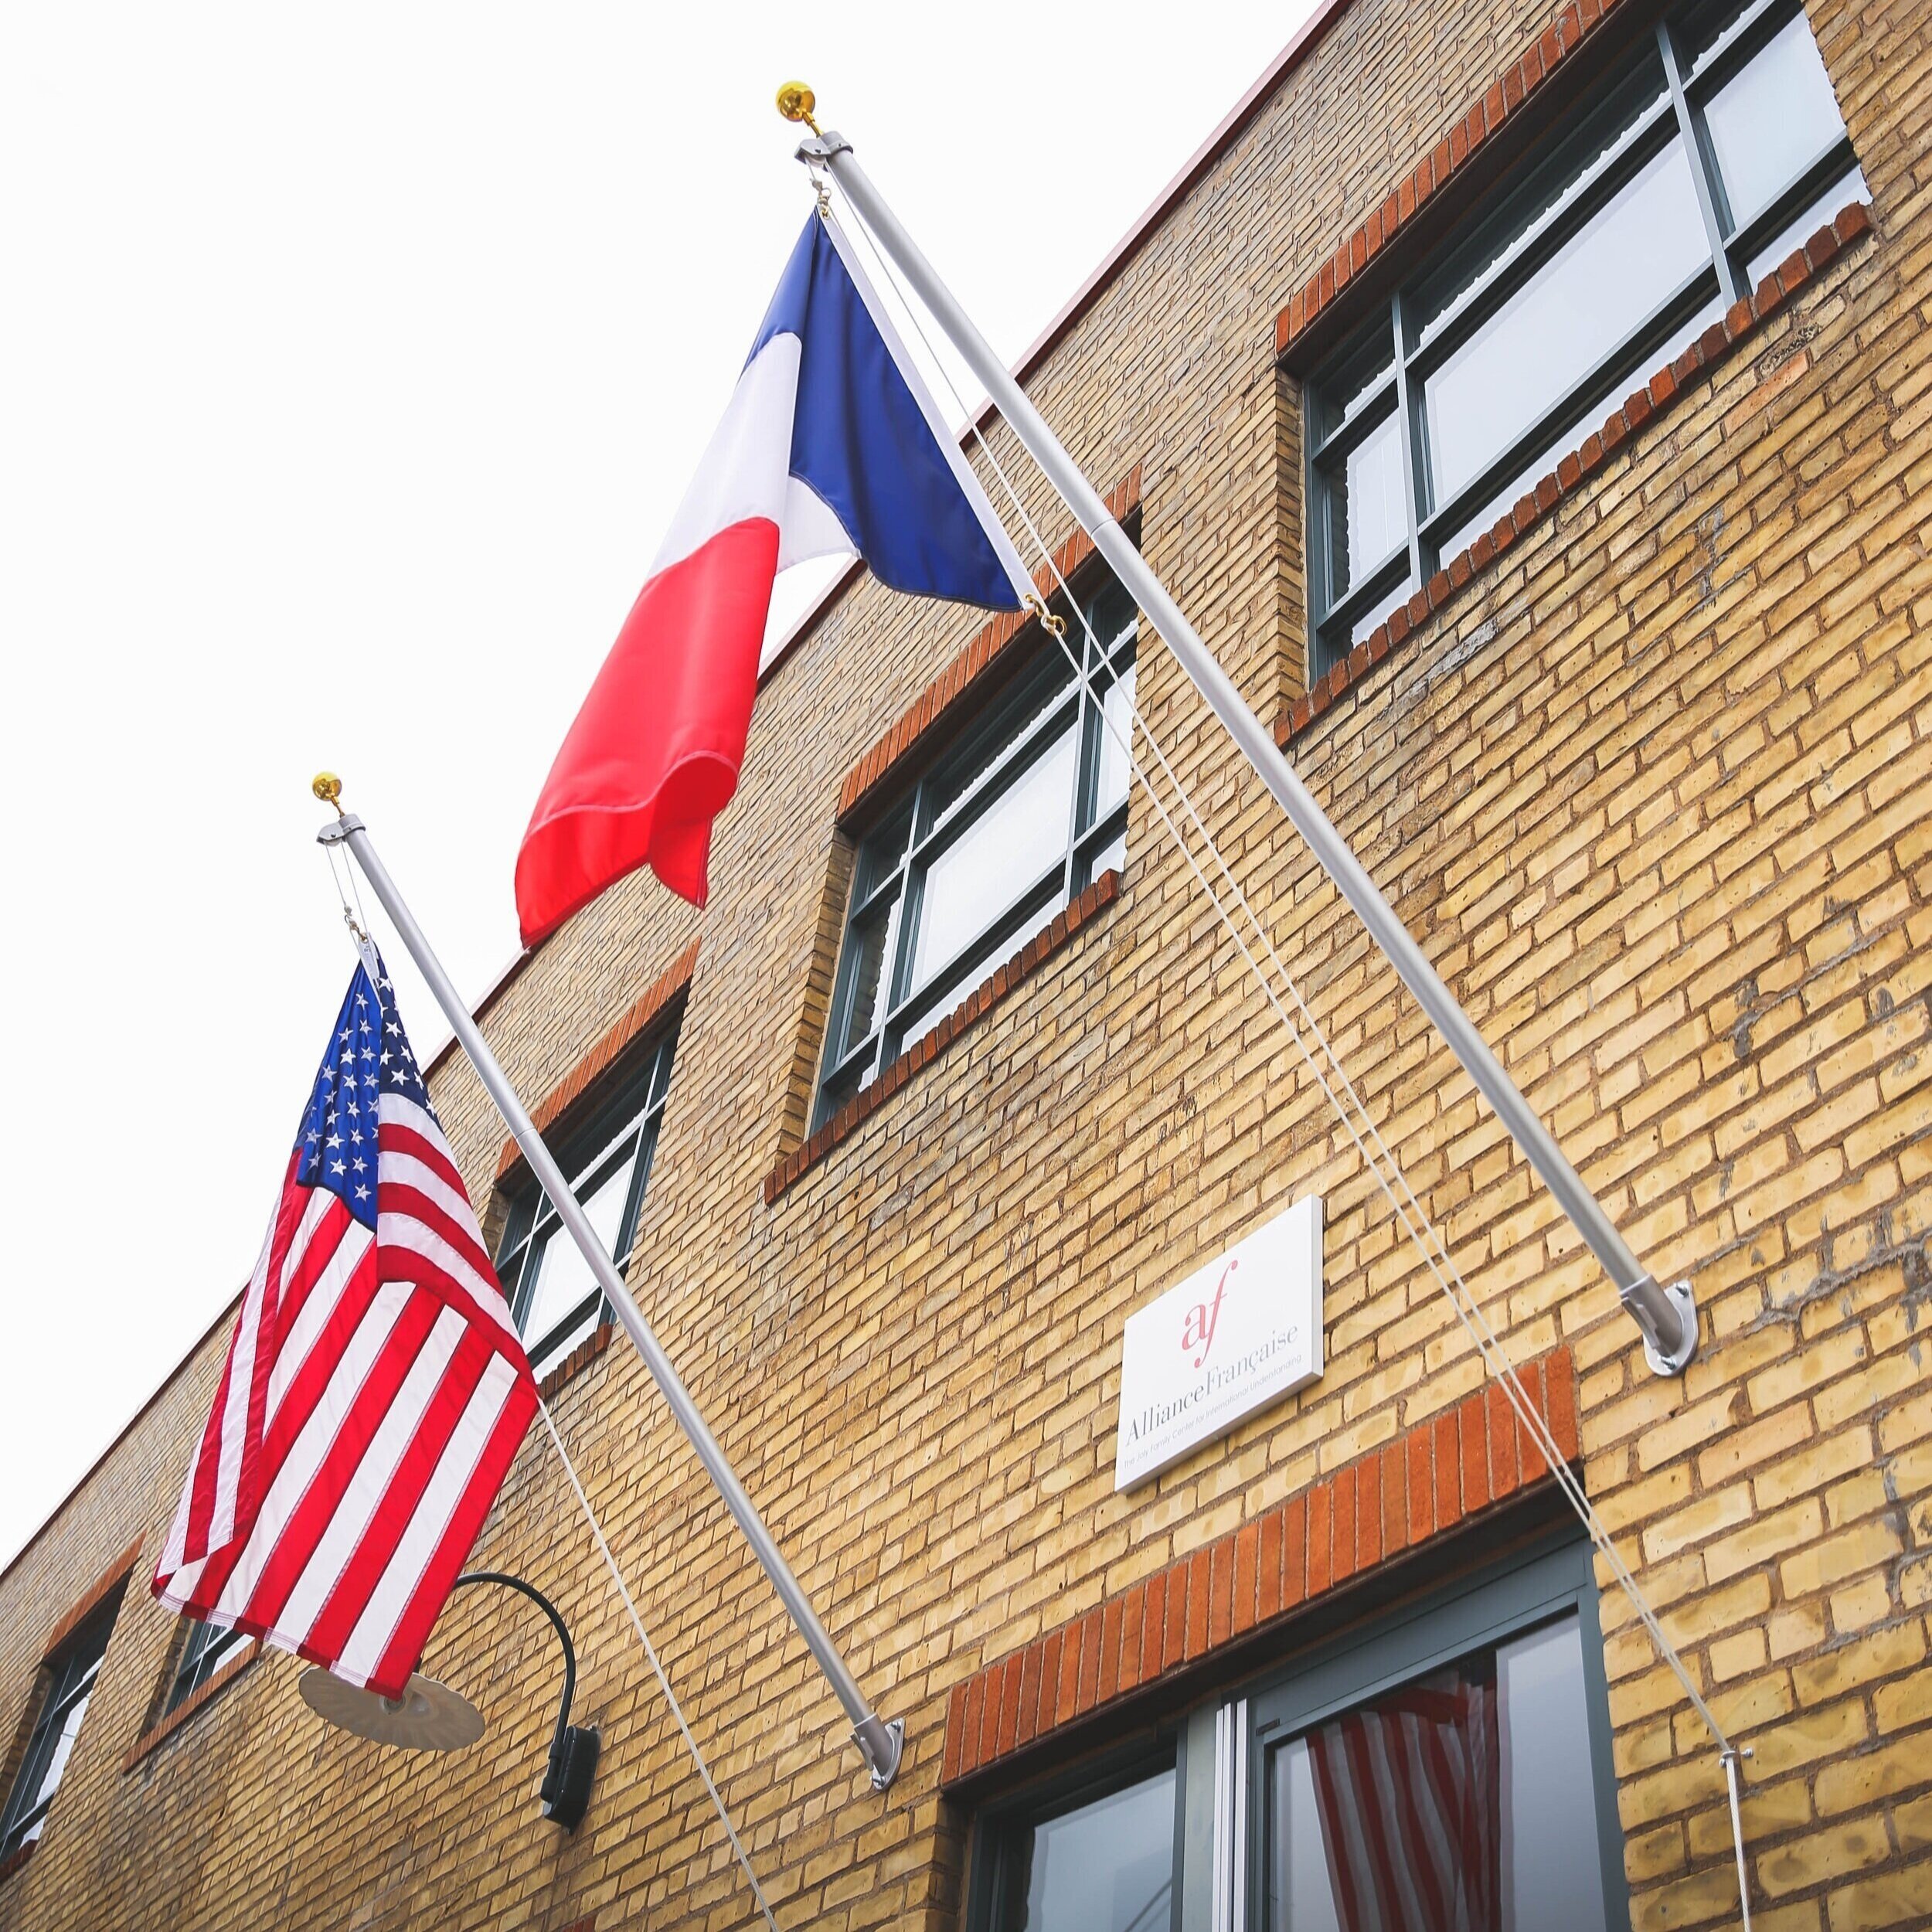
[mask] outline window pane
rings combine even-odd
[[[1090,872],[1095,879],[1107,871],[1124,869],[1128,851],[1126,829],[1124,826],[1092,856]]]
[[[1015,1879],[1000,1932],[1165,1932],[1171,1920],[1175,1820],[1175,1777],[1172,1770],[1031,1828],[1016,1848]]]
[[[93,1684],[90,1677],[86,1691],[68,1708],[53,1745],[52,1755],[28,1808],[49,1801],[60,1782],[90,1699]]]
[[[1571,1932],[1601,1932],[1606,1923],[1604,1903],[1595,1877],[1600,1869],[1594,1825],[1595,1806],[1579,1625],[1573,1615],[1500,1647],[1497,1653],[1503,1787],[1503,1924],[1523,1929],[1560,1923]]]
[[[1060,644],[1048,641],[1040,682],[1000,719],[988,736],[973,744],[937,775],[927,791],[924,833],[937,828],[951,817],[985,773],[1035,727],[1046,715],[1068,700],[1075,677]],[[1077,653],[1082,648],[1078,632],[1070,627],[1070,637]]]
[[[1616,89],[1594,124],[1547,168],[1547,185],[1537,194],[1498,216],[1451,263],[1423,284],[1417,303],[1417,348],[1426,346],[1480,291],[1493,285],[1536,238],[1546,233],[1621,154],[1624,153],[1665,106],[1668,91],[1659,64],[1648,56],[1642,68]]]
[[[1087,823],[1097,823],[1126,799],[1130,787],[1131,766],[1126,747],[1133,743],[1132,706],[1135,687],[1135,667],[1131,664],[1104,693],[1099,736],[1095,808]]]
[[[1398,419],[1393,413],[1352,449],[1329,480],[1331,604],[1407,539],[1407,521],[1403,495],[1403,472]]]
[[[852,894],[854,904],[863,903],[903,861],[909,840],[912,807],[909,801],[863,842],[859,855]]]
[[[541,1252],[532,1260],[537,1276],[522,1322],[522,1333],[531,1341],[539,1340],[580,1301],[596,1291],[596,1280],[566,1230],[554,1223],[544,1236]],[[626,1158],[583,1199],[583,1209],[608,1253],[614,1254],[631,1172],[632,1158]]]
[[[1855,166],[1838,178],[1757,252],[1747,265],[1746,280],[1753,290],[1766,275],[1780,267],[1794,250],[1800,249],[1821,226],[1829,226],[1838,213],[1853,202],[1869,202],[1870,192],[1861,169]]]
[[[1349,1932],[1440,1927],[1525,1932],[1560,1925],[1568,1932],[1602,1932],[1607,1920],[1579,1627],[1573,1614],[1410,1683],[1317,1726],[1270,1754],[1267,1923],[1271,1932]]]
[[[1810,163],[1845,133],[1828,78],[1806,19],[1801,13],[1791,19],[1708,103],[1704,110],[1706,126],[1730,204],[1733,232],[1760,213]]]
[[[1547,407],[1573,388],[1709,258],[1706,240],[1682,142],[1675,139],[1444,362],[1427,385],[1427,406],[1435,502],[1444,505]]]
[[[894,957],[901,900],[896,891],[886,903],[876,909],[855,925],[848,937],[849,995],[845,1026],[831,1057],[835,1064],[872,1032],[881,1015],[882,993],[889,980],[888,962]]]
[[[976,954],[970,954],[949,981],[940,981],[914,1005],[909,1007],[895,1029],[887,1049],[894,1054],[947,1015],[975,990],[998,964],[1014,957],[1036,934],[1047,927],[1066,903],[1066,893],[1057,884],[1030,913],[997,942]]]
[[[1325,439],[1355,418],[1376,400],[1391,381],[1393,370],[1393,338],[1389,321],[1386,316],[1363,345],[1351,352],[1340,366],[1325,376],[1318,393],[1319,436]]]
[[[915,954],[913,984],[923,984],[1066,849],[1078,760],[1078,723],[1072,720],[929,866],[926,871]]]
[[[1600,430],[1614,403],[1601,399],[1580,413],[1543,451],[1440,542],[1440,555],[1446,561],[1472,544],[1478,536],[1493,528],[1499,519],[1546,476],[1553,473],[1562,457],[1578,450],[1591,434]],[[1713,321],[1721,318],[1726,307],[1721,296],[1714,298],[1646,357],[1631,384],[1632,387],[1655,370],[1666,367]],[[1622,392],[1614,391],[1617,402],[1621,403]]]

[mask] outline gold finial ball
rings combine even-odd
[[[311,791],[318,801],[333,805],[338,802],[342,789],[342,781],[338,774],[325,770],[317,774],[311,782]]]
[[[788,81],[778,89],[776,98],[777,110],[785,120],[814,125],[813,117],[815,108],[815,96],[813,89],[802,82]]]

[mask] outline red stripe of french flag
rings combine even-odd
[[[783,564],[852,549],[835,518],[787,476],[801,346],[795,335],[777,334],[747,366],[648,578],[555,760],[519,852],[515,883],[523,941],[532,945],[621,875],[647,863],[665,886],[697,905],[705,902],[712,821],[733,794],[742,765],[774,583]]]

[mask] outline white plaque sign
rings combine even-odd
[[[1116,1443],[1116,1489],[1137,1485],[1270,1402],[1319,1378],[1323,1369],[1321,1203],[1318,1196],[1305,1197],[1127,1319]]]

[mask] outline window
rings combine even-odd
[[[36,1718],[25,1753],[0,1820],[0,1859],[6,1858],[38,1839],[81,1727],[121,1597],[118,1590],[68,1637],[43,1667],[47,1679],[45,1698]]]
[[[593,1226],[621,1268],[628,1253],[644,1199],[671,1075],[678,1031],[675,1018],[624,1062],[600,1094],[589,1115],[562,1139],[555,1149],[560,1165]],[[498,1254],[497,1269],[534,1370],[539,1377],[611,1315],[590,1268],[542,1189],[532,1180],[513,1199]]]
[[[985,1906],[975,1932],[1170,1932],[1179,1923],[1175,1852],[1181,1826],[1177,1772],[1170,1754],[1158,1768],[1145,1765],[1037,1804],[1016,1808],[990,1821],[983,1889]]]
[[[162,1708],[163,1716],[174,1711],[187,1701],[226,1662],[238,1652],[238,1648],[244,1641],[240,1631],[189,1619]]]
[[[1188,1713],[1168,1741],[988,1806],[976,1821],[968,1932],[1628,1932],[1628,1900],[1590,1545],[1567,1530],[1379,1616],[1340,1610],[1328,1636],[1266,1679]]]
[[[1134,682],[1135,608],[1111,579],[1085,609],[1099,651],[1070,624],[1067,643],[1081,655],[1094,698],[1087,696],[1060,645],[1046,640],[1009,694],[927,771],[859,845],[814,1122],[815,1128],[975,988],[1100,875],[1124,862],[1129,769],[1125,752]]]
[[[1250,1706],[1257,1764],[1260,1919],[1267,1932],[1392,1932],[1437,1927],[1512,1932],[1561,1925],[1569,1932],[1605,1932],[1624,1923],[1621,1837],[1616,1814],[1593,1584],[1581,1544],[1305,1668]]]
[[[1804,12],[1791,0],[1724,0],[1679,9],[1600,90],[1580,123],[1485,221],[1420,273],[1308,388],[1313,672],[1320,675],[1586,439],[1628,388],[1671,360],[1847,202],[1867,192]]]

